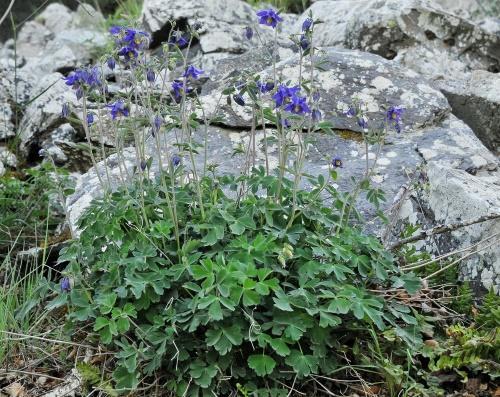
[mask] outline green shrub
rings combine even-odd
[[[337,210],[325,206],[318,193],[328,187],[324,179],[311,180],[317,186],[311,192],[297,191],[298,210],[291,224],[292,181],[286,181],[282,201],[278,202],[271,196],[278,180],[260,169],[254,171],[246,182],[252,193],[239,201],[223,193],[237,182],[231,177],[203,180],[205,211],[204,220],[194,198],[197,192],[191,184],[166,189],[160,186],[171,186],[169,179],[163,184],[150,183],[134,190],[122,190],[93,204],[81,221],[81,238],[63,252],[60,261],[69,261],[67,272],[74,284],[71,291],[58,297],[50,306],[70,304],[70,319],[77,328],[82,322],[91,324],[101,343],[117,351],[117,364],[114,377],[118,389],[135,388],[141,378],[161,369],[168,387],[180,396],[196,396],[201,388],[207,394],[226,395],[239,384],[261,396],[266,395],[260,388],[276,386],[277,382],[306,377],[311,374],[330,374],[346,364],[344,350],[355,366],[357,359],[347,347],[369,335],[373,327],[382,330],[393,329],[398,338],[410,342],[416,321],[409,308],[394,301],[385,301],[382,293],[387,286],[403,287],[413,294],[419,286],[418,279],[398,272],[389,253],[384,250],[376,238],[365,236],[355,229],[346,227],[338,234],[332,232],[339,219]],[[180,239],[178,245],[167,203],[175,199]],[[265,191],[269,196],[256,194]]]
[[[34,246],[43,246],[48,238],[52,235],[56,228],[64,219],[60,193],[69,193],[71,184],[66,171],[56,169],[49,163],[44,163],[40,167],[27,169],[20,172],[9,172],[0,178],[0,265],[6,257],[21,249],[26,249]]]

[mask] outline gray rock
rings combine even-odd
[[[500,214],[500,172],[483,172],[473,176],[463,171],[444,167],[432,162],[428,164],[429,190],[429,204],[433,211],[435,222],[447,224],[474,219],[484,215]],[[456,249],[466,248],[488,238],[490,239],[480,244],[478,248],[484,248],[478,254],[466,259],[460,266],[463,279],[472,281],[475,287],[495,288],[496,292],[500,294],[500,239],[498,235],[500,231],[500,221],[497,219],[460,229],[450,234],[456,243]],[[490,237],[497,233],[496,237]]]
[[[18,34],[17,41],[17,52],[18,56],[27,58],[43,56],[43,51],[47,43],[54,38],[54,34],[41,23],[34,21],[28,21],[23,25]]]
[[[69,8],[62,4],[58,3],[52,3],[47,6],[36,18],[35,20],[45,26],[49,30],[53,33],[58,33],[70,27],[74,18],[73,13]]]
[[[13,121],[14,115],[9,102],[5,100],[0,100],[0,140],[5,140],[16,135],[14,126]]]
[[[454,14],[463,18],[470,19],[483,15],[483,9],[480,4],[485,2],[482,0],[438,0],[440,1],[435,1],[435,5],[441,8],[448,13]]]
[[[319,106],[326,120],[331,121],[334,128],[362,132],[355,119],[346,118],[343,114],[356,99],[363,103],[366,109],[366,115],[371,121],[374,127],[384,123],[384,112],[391,106],[402,105],[405,109],[405,130],[411,130],[430,125],[446,117],[450,109],[445,97],[415,73],[404,69],[395,64],[376,55],[357,51],[328,48],[324,48],[322,54],[314,61],[322,66],[320,70],[315,70],[315,78],[321,97]],[[221,80],[221,86],[200,98],[209,116],[220,112],[224,117],[223,124],[232,127],[249,127],[251,123],[251,109],[242,107],[233,102],[227,104],[225,100],[220,101],[220,93],[227,81],[238,73],[240,65],[237,60],[232,68],[228,65],[224,69],[226,73]],[[277,63],[277,72],[283,82],[291,80],[293,86],[299,82],[298,55]],[[271,78],[273,71],[271,66],[261,71],[257,70],[262,79]]]
[[[12,168],[16,168],[18,163],[16,155],[10,151],[6,148],[0,146],[0,162],[1,162],[6,166]]]
[[[2,177],[5,173],[5,169],[4,165],[2,161],[0,161],[0,177]]]
[[[64,77],[59,73],[52,73],[41,78],[33,91],[40,95],[28,105],[20,124],[19,134],[20,142],[20,148],[23,154],[28,154],[30,148],[38,148],[43,138],[43,134],[55,128],[59,125],[64,123],[61,113],[62,106],[65,102],[74,107],[78,105],[74,92],[67,87],[62,79]]]
[[[460,169],[456,169],[435,161],[429,161],[424,168],[424,174],[427,181],[427,189],[413,190],[406,200],[402,203],[399,219],[407,223],[425,225],[424,228],[429,228],[437,224],[450,224],[474,220],[486,215],[500,214],[500,172],[483,170],[474,175]],[[459,229],[450,233],[433,236],[416,244],[417,247],[423,247],[437,255],[457,250],[463,250],[456,255],[465,257],[458,265],[462,279],[470,282],[474,290],[480,293],[492,287],[500,294],[500,246],[499,241],[500,221],[496,219],[477,224]],[[466,255],[473,251],[474,255]]]
[[[500,35],[500,17],[489,17],[482,20],[478,23],[478,26],[485,30],[485,31],[499,35]]]
[[[315,28],[317,35],[316,44],[324,46],[340,46],[372,52],[390,59],[394,58],[411,68],[424,70],[429,78],[449,77],[447,66],[449,62],[462,64],[461,68],[467,71],[478,69],[495,71],[500,69],[500,37],[483,29],[471,22],[445,11],[435,2],[423,0],[361,0],[357,1],[345,0],[336,1],[330,0],[316,1],[303,15],[307,15],[310,11],[325,22]],[[431,69],[423,67],[429,62],[434,65]],[[436,62],[435,55],[443,62]],[[296,31],[300,28],[297,24]]]
[[[58,127],[50,133],[45,135],[43,139],[42,138],[39,144],[41,149],[39,153],[45,157],[50,157],[57,165],[62,165],[68,162],[68,157],[60,145],[62,145],[77,141],[77,132],[68,122]]]
[[[467,123],[486,146],[493,151],[499,151],[500,147],[500,75],[482,71],[474,71],[464,83],[460,81],[455,84],[447,84],[442,87],[442,92],[446,95],[455,115]]]
[[[35,21],[30,21],[23,25],[19,33],[18,42],[18,56],[25,58],[23,69],[33,77],[40,77],[48,73],[59,71],[68,71],[78,66],[88,64],[99,48],[105,47],[109,41],[104,28],[104,19],[100,13],[87,4],[79,6],[76,12],[72,12],[61,4],[51,4],[41,13]]]
[[[165,42],[173,22],[177,23],[176,28],[186,30],[186,24],[192,29],[199,23],[201,27],[198,31],[199,35],[199,50],[197,54],[198,65],[202,66],[208,71],[216,70],[214,60],[241,54],[263,43],[270,43],[274,37],[273,29],[257,25],[256,11],[246,2],[239,0],[189,0],[181,2],[174,0],[146,0],[143,7],[142,18],[143,25],[153,36],[153,44],[159,44],[160,38]],[[281,45],[290,45],[287,39],[289,33],[287,28],[295,22],[298,16],[290,14],[283,14],[284,21],[283,25],[283,31],[278,34]],[[249,26],[258,31],[251,42],[244,37],[244,28]],[[196,53],[196,45],[193,48]]]

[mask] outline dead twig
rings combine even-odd
[[[21,370],[10,369],[8,370],[4,369],[0,369],[0,375],[17,374],[32,376],[44,377],[48,379],[56,380],[60,381],[64,381],[66,379],[56,377],[42,373],[33,372]]]
[[[422,240],[434,235],[449,232],[465,227],[480,223],[487,221],[496,219],[500,219],[500,214],[488,214],[490,215],[485,215],[473,220],[464,221],[448,225],[438,225],[430,229],[422,231],[418,234],[398,241],[392,244],[388,248],[389,250],[393,250],[402,246],[406,244]]]

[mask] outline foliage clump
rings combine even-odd
[[[280,201],[273,199],[271,194],[277,178],[268,176],[261,169],[255,171],[247,181],[250,190],[269,193],[261,195],[253,193],[238,201],[225,193],[236,180],[231,177],[204,180],[205,219],[193,199],[197,191],[191,184],[164,189],[153,183],[132,190],[115,192],[111,198],[94,203],[80,222],[82,233],[78,241],[64,252],[60,260],[69,262],[67,271],[75,284],[69,293],[61,295],[54,304],[68,303],[70,310],[69,318],[76,328],[80,322],[90,322],[100,342],[112,349],[118,349],[115,376],[118,388],[135,388],[142,377],[161,369],[168,387],[179,395],[198,395],[199,389],[214,392],[218,395],[228,394],[239,383],[251,391],[314,374],[329,375],[356,358],[349,347],[369,337],[371,328],[379,332],[392,329],[397,338],[411,344],[418,340],[417,321],[407,306],[383,298],[381,292],[390,287],[402,287],[412,294],[419,288],[419,279],[399,273],[390,255],[376,239],[346,226],[339,234],[332,231],[339,219],[338,211],[324,206],[318,193],[326,187],[324,179],[314,180],[315,190],[297,192],[299,212],[291,213],[292,190],[287,186]],[[175,198],[181,239],[177,245],[167,197]]]

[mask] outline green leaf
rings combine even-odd
[[[121,390],[131,390],[136,389],[139,383],[138,376],[138,372],[129,372],[124,366],[119,366],[113,373],[113,377],[116,382],[116,389]]]
[[[246,306],[254,306],[259,304],[260,302],[260,297],[258,293],[252,290],[245,289],[244,291],[243,289],[243,304]]]
[[[236,325],[234,325],[230,327],[223,328],[223,332],[224,334],[230,342],[234,345],[239,345],[241,344],[243,340],[243,335],[242,337],[241,329]]]
[[[99,307],[102,314],[107,314],[111,312],[114,307],[117,298],[117,294],[113,292],[110,293],[98,295],[95,300]]]
[[[50,311],[63,306],[67,304],[68,302],[68,294],[64,293],[60,293],[58,296],[47,304],[46,308]]]
[[[283,340],[279,339],[271,339],[269,343],[274,350],[277,354],[283,357],[285,357],[290,354],[290,350],[286,343]]]
[[[218,300],[215,300],[210,306],[208,312],[209,318],[213,321],[218,321],[223,319],[223,315],[221,306]]]
[[[205,342],[206,342],[208,346],[214,346],[220,339],[222,335],[222,330],[220,329],[210,329],[206,332],[205,337]]]
[[[319,325],[324,328],[329,327],[335,327],[340,324],[342,323],[342,321],[340,317],[336,316],[324,311],[320,311],[320,321]]]
[[[217,368],[213,365],[208,365],[201,360],[197,360],[191,364],[189,373],[193,378],[196,384],[197,384],[203,388],[208,388],[212,382],[212,378],[213,379],[217,373]]]
[[[98,331],[105,327],[106,327],[109,325],[109,321],[107,318],[103,317],[97,317],[93,329],[94,331]]]
[[[343,314],[347,314],[349,311],[351,307],[351,303],[348,299],[342,298],[334,298],[330,303],[328,307],[328,311],[332,313]]]
[[[247,361],[250,368],[254,370],[257,375],[260,376],[270,375],[273,371],[276,365],[275,360],[271,357],[262,353],[261,355],[250,355]]]
[[[122,317],[120,318],[118,318],[116,322],[117,327],[117,331],[120,333],[123,333],[129,330],[130,326],[130,320],[129,322],[128,318]]]
[[[292,312],[293,310],[291,306],[290,307],[289,299],[286,295],[282,294],[282,295],[273,298],[274,304],[274,306],[283,311],[285,311]]]
[[[303,355],[300,351],[296,350],[292,350],[291,354],[286,358],[285,362],[292,367],[299,377],[309,376],[312,373],[316,373],[319,359],[311,355]]]

